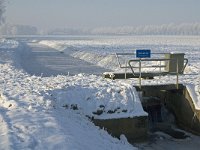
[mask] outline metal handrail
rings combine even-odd
[[[160,65],[146,66],[140,66],[142,67],[138,66],[136,67],[131,65],[131,62],[137,62],[148,61],[152,62],[157,61],[155,62],[168,61],[172,61],[170,60],[176,61],[176,59],[136,59],[132,60],[129,60],[128,63],[129,66],[128,69],[129,67],[134,75],[134,71],[133,68],[139,68],[137,69],[144,68],[164,68],[167,66],[165,65]]]
[[[131,72],[135,72],[131,69],[135,68],[139,68],[140,67],[131,66],[131,64],[129,63],[133,62],[146,61],[152,61],[150,62],[156,61],[160,61],[158,62],[165,61],[172,61],[170,60],[175,61],[177,61],[177,59],[133,59],[135,60],[130,60],[128,61],[129,67],[127,68],[129,68],[133,71]],[[164,68],[167,66],[165,65],[154,65],[150,66],[143,66],[140,68]],[[185,63],[184,64],[183,69],[182,67],[181,73],[183,73],[188,63],[188,59],[186,58],[184,58]]]
[[[129,55],[129,56],[133,55],[133,56],[137,54],[133,53],[115,53],[115,57],[116,56],[119,67],[120,68],[130,68],[127,66],[122,66],[121,62],[120,64],[119,56],[122,55],[120,56],[125,56]],[[153,54],[169,54],[167,53],[150,53]],[[140,59],[136,59],[134,60],[138,60]],[[145,58],[144,60],[146,60]]]
[[[114,53],[117,55],[136,55],[136,53]],[[153,54],[170,54],[168,53],[150,53]]]
[[[161,65],[161,62],[172,61],[176,61],[176,72],[169,72],[169,74],[173,74],[172,73],[177,76],[176,84],[177,86],[177,90],[178,88],[178,77],[180,73],[183,73],[188,63],[188,59],[186,58],[184,58],[184,65],[181,71],[179,71],[179,60],[174,58],[169,59],[165,58],[152,59],[146,58],[140,59],[142,58],[138,59],[134,59],[128,60],[128,63],[127,62],[126,60],[125,65],[126,66],[122,66],[122,64],[121,64],[119,59],[119,55],[135,55],[135,53],[116,53],[117,60],[120,68],[124,68],[125,70],[125,80],[126,78],[126,69],[129,68],[130,68],[134,76],[135,76],[133,68],[138,68],[139,70],[140,75],[139,78],[139,84],[141,89],[141,78],[142,74],[141,69],[144,68],[158,68],[160,69],[160,73],[159,77],[161,74],[161,68],[165,68],[167,66],[165,65]],[[160,65],[142,66],[141,62],[146,62],[144,61],[149,62],[149,61],[152,62],[160,62]],[[139,66],[132,66],[131,63],[133,62],[138,62],[139,64]],[[151,53],[154,54],[170,54],[168,53]],[[127,63],[128,65],[127,67]]]

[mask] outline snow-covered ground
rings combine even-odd
[[[137,96],[134,95],[129,91],[134,90],[127,85],[119,82],[107,81],[100,78],[94,75],[86,75],[80,74],[73,76],[60,75],[53,77],[32,76],[26,73],[22,66],[21,55],[29,50],[22,48],[18,42],[10,40],[1,40],[0,59],[0,132],[0,149],[73,149],[92,149],[90,150],[97,149],[136,149],[123,138],[120,140],[111,136],[105,131],[95,126],[86,116],[99,118],[116,117],[121,117],[147,115],[142,109]],[[96,115],[95,112],[99,109],[103,110],[101,115]],[[117,112],[111,114],[107,111]]]
[[[137,149],[126,141],[123,137],[119,140],[110,136],[107,132],[93,125],[86,116],[97,118],[116,118],[146,115],[140,104],[137,93],[131,85],[137,85],[139,80],[115,81],[103,79],[99,76],[90,74],[77,74],[73,76],[63,75],[52,76],[32,75],[28,74],[27,69],[27,64],[30,68],[37,66],[45,71],[50,72],[48,69],[49,65],[47,63],[44,70],[40,65],[29,62],[39,59],[31,59],[30,47],[36,45],[45,48],[49,46],[65,53],[54,53],[54,55],[69,55],[77,59],[81,59],[88,62],[108,69],[117,70],[116,58],[112,53],[119,52],[134,52],[133,50],[140,48],[146,48],[150,49],[154,52],[184,52],[189,60],[189,64],[185,72],[187,75],[179,77],[180,82],[188,86],[195,99],[196,109],[200,108],[200,60],[199,56],[200,52],[200,37],[154,37],[148,36],[146,37],[141,36],[137,37],[94,37],[63,40],[43,40],[33,39],[29,47],[20,42],[4,39],[0,41],[0,122],[0,149],[76,149],[80,150],[85,149]],[[175,83],[175,76],[166,76],[160,79],[142,81],[142,84],[156,84]],[[45,59],[49,59],[49,57],[44,57],[41,61],[45,63]]]

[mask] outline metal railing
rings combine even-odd
[[[119,58],[120,55],[125,56],[134,56],[137,54],[133,53],[115,53],[116,59],[117,57],[118,64],[120,68],[130,68],[128,67],[127,66],[127,62],[130,60],[126,61],[126,65],[124,66],[122,66],[122,65]],[[159,55],[169,54],[167,53],[150,53],[153,54],[161,54]],[[138,58],[138,60],[139,60],[139,59]]]
[[[121,68],[130,68],[133,74],[134,74],[134,72],[133,68],[139,68],[137,69],[148,68],[159,68],[159,72],[161,73],[161,68],[166,68],[166,62],[172,61],[177,65],[179,64],[179,60],[177,59],[170,59],[162,58],[160,59],[137,59],[129,60],[128,63],[129,66],[123,67]],[[154,65],[142,66],[141,63],[143,62],[159,62],[159,65]],[[185,68],[186,67],[188,63],[188,59],[184,58],[184,64],[182,69],[181,70],[181,71],[178,70],[179,73],[183,73]],[[139,63],[139,66],[132,66],[131,64],[132,62],[136,62]],[[172,74],[176,72],[169,72],[170,75],[170,73]],[[165,65],[161,65],[164,64],[161,62],[164,62]]]
[[[123,69],[125,69],[125,78],[126,80],[127,69],[131,69],[132,74],[135,75],[135,73],[134,69],[138,69],[139,71],[139,85],[141,89],[141,85],[142,69],[145,68],[154,68],[154,69],[158,68],[159,70],[159,78],[162,74],[162,69],[165,69],[166,67],[167,62],[169,63],[170,61],[175,63],[174,64],[176,65],[176,71],[174,72],[167,72],[165,71],[166,74],[175,75],[176,75],[176,85],[178,89],[178,82],[179,74],[184,72],[184,70],[188,63],[188,59],[184,58],[184,63],[183,67],[180,72],[179,65],[179,60],[177,59],[157,58],[151,59],[147,58],[143,59],[133,59],[125,60],[125,65],[123,66],[120,61],[119,56],[120,55],[124,55],[133,56],[136,54],[134,53],[116,53],[116,57],[118,62],[119,67]],[[158,62],[159,65],[142,65],[142,62]],[[159,54],[163,55],[166,54],[170,54],[168,53],[151,53],[154,54]],[[139,65],[133,65],[134,62],[138,64]]]

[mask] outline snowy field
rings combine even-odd
[[[186,85],[190,90],[195,100],[196,108],[200,110],[200,37],[153,37],[149,36],[145,37],[81,37],[65,38],[61,39],[57,38],[50,38],[47,40],[39,38],[33,38],[25,39],[19,38],[15,40],[0,40],[0,122],[0,149],[74,149],[81,150],[106,149],[110,150],[119,149],[137,149],[127,142],[126,138],[122,135],[120,140],[111,136],[105,131],[95,126],[88,118],[89,117],[104,119],[111,118],[120,118],[146,115],[139,101],[137,93],[132,86],[138,84],[138,80],[114,81],[104,79],[97,75],[92,75],[90,69],[80,70],[80,73],[70,76],[76,63],[71,64],[63,63],[59,68],[54,65],[50,65],[44,60],[49,60],[50,56],[41,57],[42,52],[38,53],[38,47],[40,47],[43,53],[53,53],[56,58],[61,58],[61,55],[65,55],[75,62],[80,59],[79,63],[86,62],[94,65],[94,71],[96,66],[110,70],[117,70],[116,59],[113,54],[116,52],[132,52],[136,49],[146,48],[150,49],[154,52],[184,52],[189,60],[189,64],[185,72],[186,75],[180,77],[180,82]],[[165,76],[161,81],[157,79],[142,81],[142,84],[156,84],[175,83],[175,77],[171,76]],[[65,73],[59,74],[62,69],[66,69]],[[34,59],[32,59],[32,55],[34,50]],[[42,69],[36,71],[36,67]],[[195,137],[196,141],[200,139]],[[44,62],[44,66],[40,65]],[[70,68],[70,72],[66,70]],[[60,62],[60,59],[55,61]]]

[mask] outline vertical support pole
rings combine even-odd
[[[125,63],[125,79],[127,79],[127,60]]]
[[[161,79],[161,61],[158,62],[160,62],[159,67],[159,79]]]
[[[139,64],[139,87],[141,90],[141,59],[140,57]]]
[[[176,81],[176,88],[179,89],[179,81],[178,83],[179,77],[179,63],[178,65],[179,62],[177,58],[177,63],[176,61],[177,65],[176,70],[177,68],[176,73],[177,76]]]

